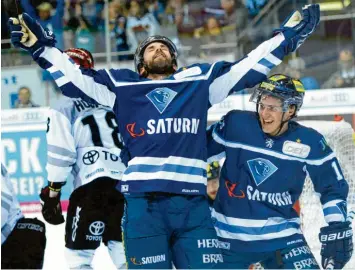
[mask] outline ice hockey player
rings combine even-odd
[[[351,226],[347,219],[347,204],[348,186],[335,155],[322,135],[310,128],[305,127],[292,120],[302,106],[305,90],[300,81],[283,75],[273,75],[259,85],[252,95],[250,100],[256,103],[256,112],[234,110],[230,112],[208,130],[208,154],[211,161],[222,156],[226,158],[221,170],[220,187],[212,212],[218,237],[227,249],[222,249],[224,262],[222,268],[246,269],[253,264],[270,269],[320,269],[304,238],[300,226],[300,219],[293,205],[300,197],[306,177],[310,176],[316,192],[320,195],[324,216],[328,226],[321,228],[319,236],[322,246],[322,268],[327,269],[341,269],[350,260],[353,248]]]
[[[52,74],[64,94],[71,97],[80,97],[86,100],[94,99],[98,103],[111,107],[118,118],[118,124],[131,158],[122,180],[121,191],[127,194],[123,226],[124,239],[126,256],[129,268],[170,268],[173,259],[176,268],[215,268],[223,260],[217,245],[206,245],[209,240],[216,239],[216,233],[213,227],[206,195],[206,142],[207,110],[211,105],[221,102],[232,92],[241,90],[255,85],[264,79],[271,68],[280,63],[285,55],[294,51],[315,31],[320,16],[319,5],[310,5],[303,9],[303,18],[297,10],[274,33],[274,37],[263,43],[243,58],[233,63],[222,61],[211,64],[196,64],[186,68],[177,69],[177,48],[168,38],[161,36],[152,36],[143,41],[136,50],[135,59],[136,72],[127,69],[93,70],[78,69],[68,61],[68,57],[55,47],[55,39],[53,34],[43,29],[28,14],[23,14],[22,26],[18,19],[10,18],[9,22],[13,44],[30,52],[37,63]]]
[[[121,233],[121,222],[124,206],[124,197],[115,187],[122,176],[125,167],[118,156],[113,153],[113,149],[122,147],[115,116],[109,107],[89,103],[81,99],[70,99],[64,96],[62,101],[50,110],[50,116],[48,120],[47,139],[47,160],[48,186],[42,189],[40,196],[43,203],[42,213],[45,220],[52,224],[59,224],[64,222],[60,202],[61,188],[69,178],[73,179],[74,190],[70,196],[66,222],[65,235],[66,248],[65,255],[70,268],[90,268],[95,251],[103,241],[108,248],[112,261],[118,269],[125,267],[125,259]],[[91,53],[83,49],[72,48],[65,52],[77,67],[94,68],[94,61]]]
[[[20,206],[12,187],[7,170],[3,164],[1,164],[1,269],[42,269],[46,244],[46,231],[45,224],[41,221],[35,218],[25,218],[21,211]]]

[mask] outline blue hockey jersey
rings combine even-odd
[[[211,126],[207,132],[209,162],[225,157],[225,161],[221,171],[220,186],[212,211],[218,236],[224,241],[230,242],[230,249],[247,252],[259,252],[276,250],[298,242],[304,241],[300,227],[300,218],[292,206],[300,197],[306,177],[310,175],[315,191],[319,194],[326,222],[342,222],[347,219],[346,200],[348,193],[348,185],[345,180],[336,157],[326,142],[323,136],[313,129],[305,127],[290,120],[288,131],[277,137],[271,137],[263,133],[256,112],[239,111],[235,110],[230,112],[219,122]]]
[[[79,97],[90,102],[94,101],[112,108],[118,119],[119,130],[132,158],[122,178],[121,187],[122,192],[148,192],[159,191],[180,194],[206,194],[206,161],[207,157],[206,144],[207,110],[212,105],[220,102],[226,98],[231,92],[254,86],[265,78],[272,67],[279,64],[287,51],[288,42],[281,33],[262,44],[242,59],[233,63],[221,61],[213,64],[196,64],[186,68],[181,68],[171,76],[163,80],[151,80],[140,76],[135,72],[126,69],[94,70],[85,70],[74,64],[66,54],[55,48],[45,47],[34,54],[34,58],[41,67],[49,71],[64,94],[72,98]]]

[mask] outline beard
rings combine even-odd
[[[146,64],[144,62],[144,67],[147,73],[150,74],[157,74],[162,75],[169,74],[173,74],[175,71],[174,65],[172,60],[166,58],[165,55],[162,55],[162,57],[159,57],[155,56],[151,61]]]

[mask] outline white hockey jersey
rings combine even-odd
[[[74,189],[86,184],[100,177],[111,177],[109,178],[120,180],[125,169],[125,167],[118,156],[122,145],[115,116],[111,109],[105,106],[90,104],[80,99],[71,99],[64,97],[56,106],[51,108],[48,120],[47,135],[47,163],[46,167],[48,174],[48,181],[55,182],[62,182],[67,181],[68,176],[72,175],[74,179]]]
[[[20,208],[20,205],[16,197],[5,166],[1,163],[1,244],[3,244],[11,233],[15,226],[18,220],[22,218],[23,216],[22,212]]]

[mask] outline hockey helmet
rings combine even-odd
[[[254,91],[249,100],[259,105],[262,96],[269,95],[277,98],[281,100],[282,104],[282,111],[285,112],[289,109],[289,106],[294,105],[296,106],[296,114],[301,107],[303,103],[303,99],[305,94],[305,89],[301,81],[282,74],[278,74],[271,76],[266,80],[261,83]]]
[[[94,61],[93,57],[91,53],[85,49],[81,48],[71,48],[65,51],[64,51],[73,61],[81,67],[85,68],[90,69],[94,68]]]
[[[139,72],[140,70],[143,66],[144,60],[143,56],[145,50],[148,45],[154,42],[160,42],[166,45],[168,48],[170,52],[173,63],[173,64],[177,66],[177,62],[178,52],[176,47],[174,43],[168,38],[164,36],[159,35],[155,35],[149,37],[142,41],[136,50],[134,57],[134,61],[136,72],[140,73]]]
[[[214,179],[219,177],[220,171],[220,166],[218,161],[215,161],[207,165],[207,179],[210,180]]]

